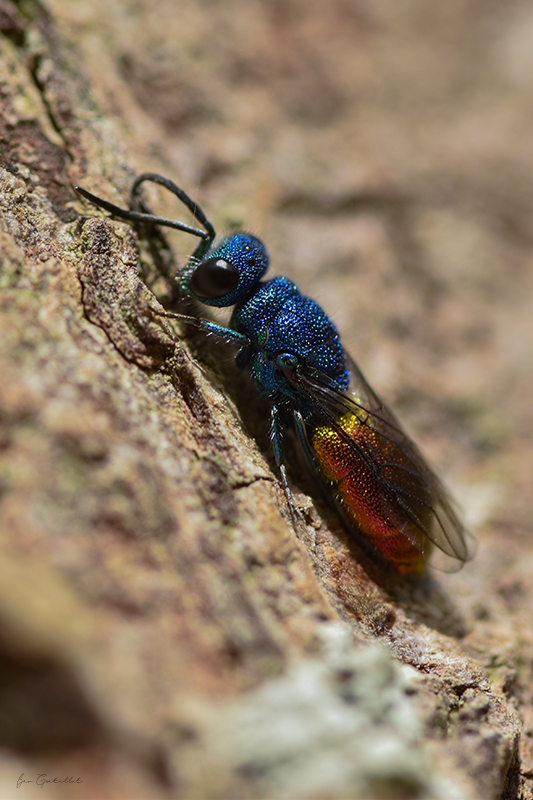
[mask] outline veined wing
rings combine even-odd
[[[340,391],[326,375],[299,368],[296,378],[296,385],[312,407],[312,414],[305,424],[305,448],[317,471],[334,487],[334,498],[345,518],[357,526],[374,547],[401,572],[419,570],[428,559],[433,545],[451,558],[464,563],[469,557],[466,533],[446,489],[427,463],[417,447],[403,430],[399,422],[370,386],[353,360],[347,355],[351,381],[347,391]]]

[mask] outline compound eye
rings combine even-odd
[[[231,263],[220,257],[214,257],[205,260],[198,265],[192,274],[189,286],[193,294],[200,298],[209,299],[214,299],[221,298],[229,294],[237,287],[240,277],[238,269]]]

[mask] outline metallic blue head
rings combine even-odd
[[[205,305],[218,307],[225,307],[241,303],[255,287],[268,268],[269,258],[265,247],[259,239],[247,233],[237,233],[227,237],[204,258],[199,261],[191,261],[183,271],[180,281],[183,289]]]

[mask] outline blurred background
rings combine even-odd
[[[162,171],[198,200],[221,234],[241,226],[264,238],[271,253],[273,274],[285,274],[323,305],[339,326],[343,340],[377,391],[391,405],[452,488],[478,541],[477,558],[459,573],[442,579],[473,625],[463,646],[481,661],[508,696],[520,706],[525,723],[524,758],[533,734],[532,694],[533,646],[530,615],[533,604],[533,103],[533,6],[525,0],[449,0],[445,3],[387,0],[196,0],[49,0],[48,5],[66,34],[78,44],[83,64],[98,93],[98,101],[121,121],[123,141],[135,156],[134,171]],[[181,207],[162,195],[157,199],[163,214],[180,215]],[[190,252],[191,242],[179,234],[172,237],[183,261]],[[123,202],[125,186],[108,186],[107,199]]]

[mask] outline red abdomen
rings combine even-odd
[[[415,476],[413,466],[405,456],[402,463],[398,463],[398,448],[388,441],[355,415],[349,414],[338,420],[338,424],[347,435],[347,439],[329,425],[320,425],[312,429],[310,437],[317,463],[327,480],[333,483],[336,497],[342,508],[343,514],[363,535],[374,549],[401,574],[422,571],[428,559],[432,544],[422,531],[423,525],[416,525],[406,514],[402,514],[402,493],[409,494]],[[398,475],[405,476],[404,486],[399,486]]]

